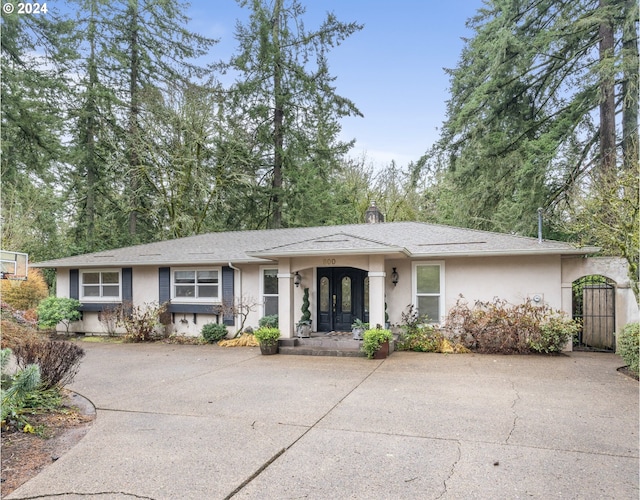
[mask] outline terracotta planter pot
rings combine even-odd
[[[374,353],[373,358],[374,359],[384,359],[388,357],[389,351],[389,343],[390,342],[386,341],[381,344],[380,345],[379,349]]]
[[[261,343],[260,346],[261,353],[264,355],[271,355],[276,354],[278,353],[278,349],[279,347],[277,342],[274,344],[267,344]]]

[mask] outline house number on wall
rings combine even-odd
[[[323,261],[323,265],[335,265],[336,263],[336,259],[334,258],[324,258]]]

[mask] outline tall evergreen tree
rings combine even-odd
[[[535,213],[538,206],[552,210],[569,197],[588,172],[616,172],[616,144],[614,110],[620,111],[622,102],[628,103],[629,111],[638,109],[637,92],[631,92],[632,85],[619,87],[623,59],[620,42],[626,25],[628,47],[637,43],[637,8],[634,14],[624,9],[625,2],[618,0],[584,0],[572,2],[536,1],[496,1],[489,1],[469,23],[476,33],[465,45],[458,68],[451,71],[451,98],[448,104],[448,115],[436,153],[444,160],[445,170],[440,186],[441,212],[449,215],[445,222],[531,234],[535,232]],[[625,81],[632,82],[637,74],[637,64],[625,63],[628,73]],[[465,198],[465,203],[441,205],[454,198]],[[620,87],[624,93],[615,100],[614,91]]]
[[[72,53],[69,37],[71,25],[53,14],[45,16],[27,16],[3,13],[1,23],[1,51],[0,58],[1,84],[1,128],[2,150],[1,162],[2,224],[2,247],[30,253],[35,259],[50,257],[59,244],[58,222],[62,214],[62,206],[56,192],[56,183],[61,173],[60,168],[65,159],[63,111],[67,96],[67,80],[64,75]]]
[[[337,94],[332,84],[335,79],[328,73],[327,54],[329,50],[363,27],[355,23],[342,23],[329,13],[320,27],[313,31],[306,31],[303,21],[305,9],[297,0],[286,1],[244,0],[239,4],[252,10],[247,26],[238,24],[236,31],[239,48],[237,53],[226,67],[236,73],[237,81],[226,109],[230,111],[232,121],[251,133],[247,136],[250,142],[244,149],[251,151],[252,163],[246,172],[258,183],[246,205],[257,220],[261,220],[261,214],[267,214],[260,224],[270,227],[278,227],[311,223],[309,215],[316,212],[314,202],[306,202],[317,198],[309,189],[319,192],[326,189],[341,157],[347,152],[351,144],[336,139],[340,129],[338,121],[341,117],[361,114],[353,103]],[[314,183],[305,183],[310,178],[314,178]]]
[[[126,214],[126,238],[119,234],[117,240],[121,243],[149,241],[161,236],[154,214],[154,190],[145,181],[145,171],[156,166],[149,164],[151,158],[145,155],[154,139],[141,124],[142,120],[152,123],[148,115],[159,109],[149,97],[159,93],[171,93],[174,86],[187,85],[190,81],[206,78],[210,69],[195,63],[197,58],[206,54],[216,41],[188,31],[184,5],[177,0],[125,0],[113,2],[102,0],[78,0],[78,18],[83,36],[82,65],[84,77],[78,90],[83,106],[78,114],[77,141],[78,150],[85,159],[78,164],[79,172],[75,179],[84,181],[83,211],[89,215],[88,222],[95,219],[96,189],[100,189],[100,196],[112,207],[104,212],[111,217]],[[106,148],[102,155],[95,149],[100,145]],[[151,103],[150,109],[145,109],[145,105]]]

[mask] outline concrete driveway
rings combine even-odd
[[[287,499],[291,498],[332,499],[592,498],[637,499],[639,495],[638,382],[615,371],[624,362],[614,354],[576,353],[559,357],[420,354],[397,352],[383,362],[351,357],[261,356],[258,348],[82,343],[87,353],[72,388],[91,400],[97,408],[97,421],[78,445],[7,498],[180,499]]]

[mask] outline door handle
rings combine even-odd
[[[335,294],[332,296],[333,308],[333,313],[337,312],[336,311],[336,304],[337,296]]]

